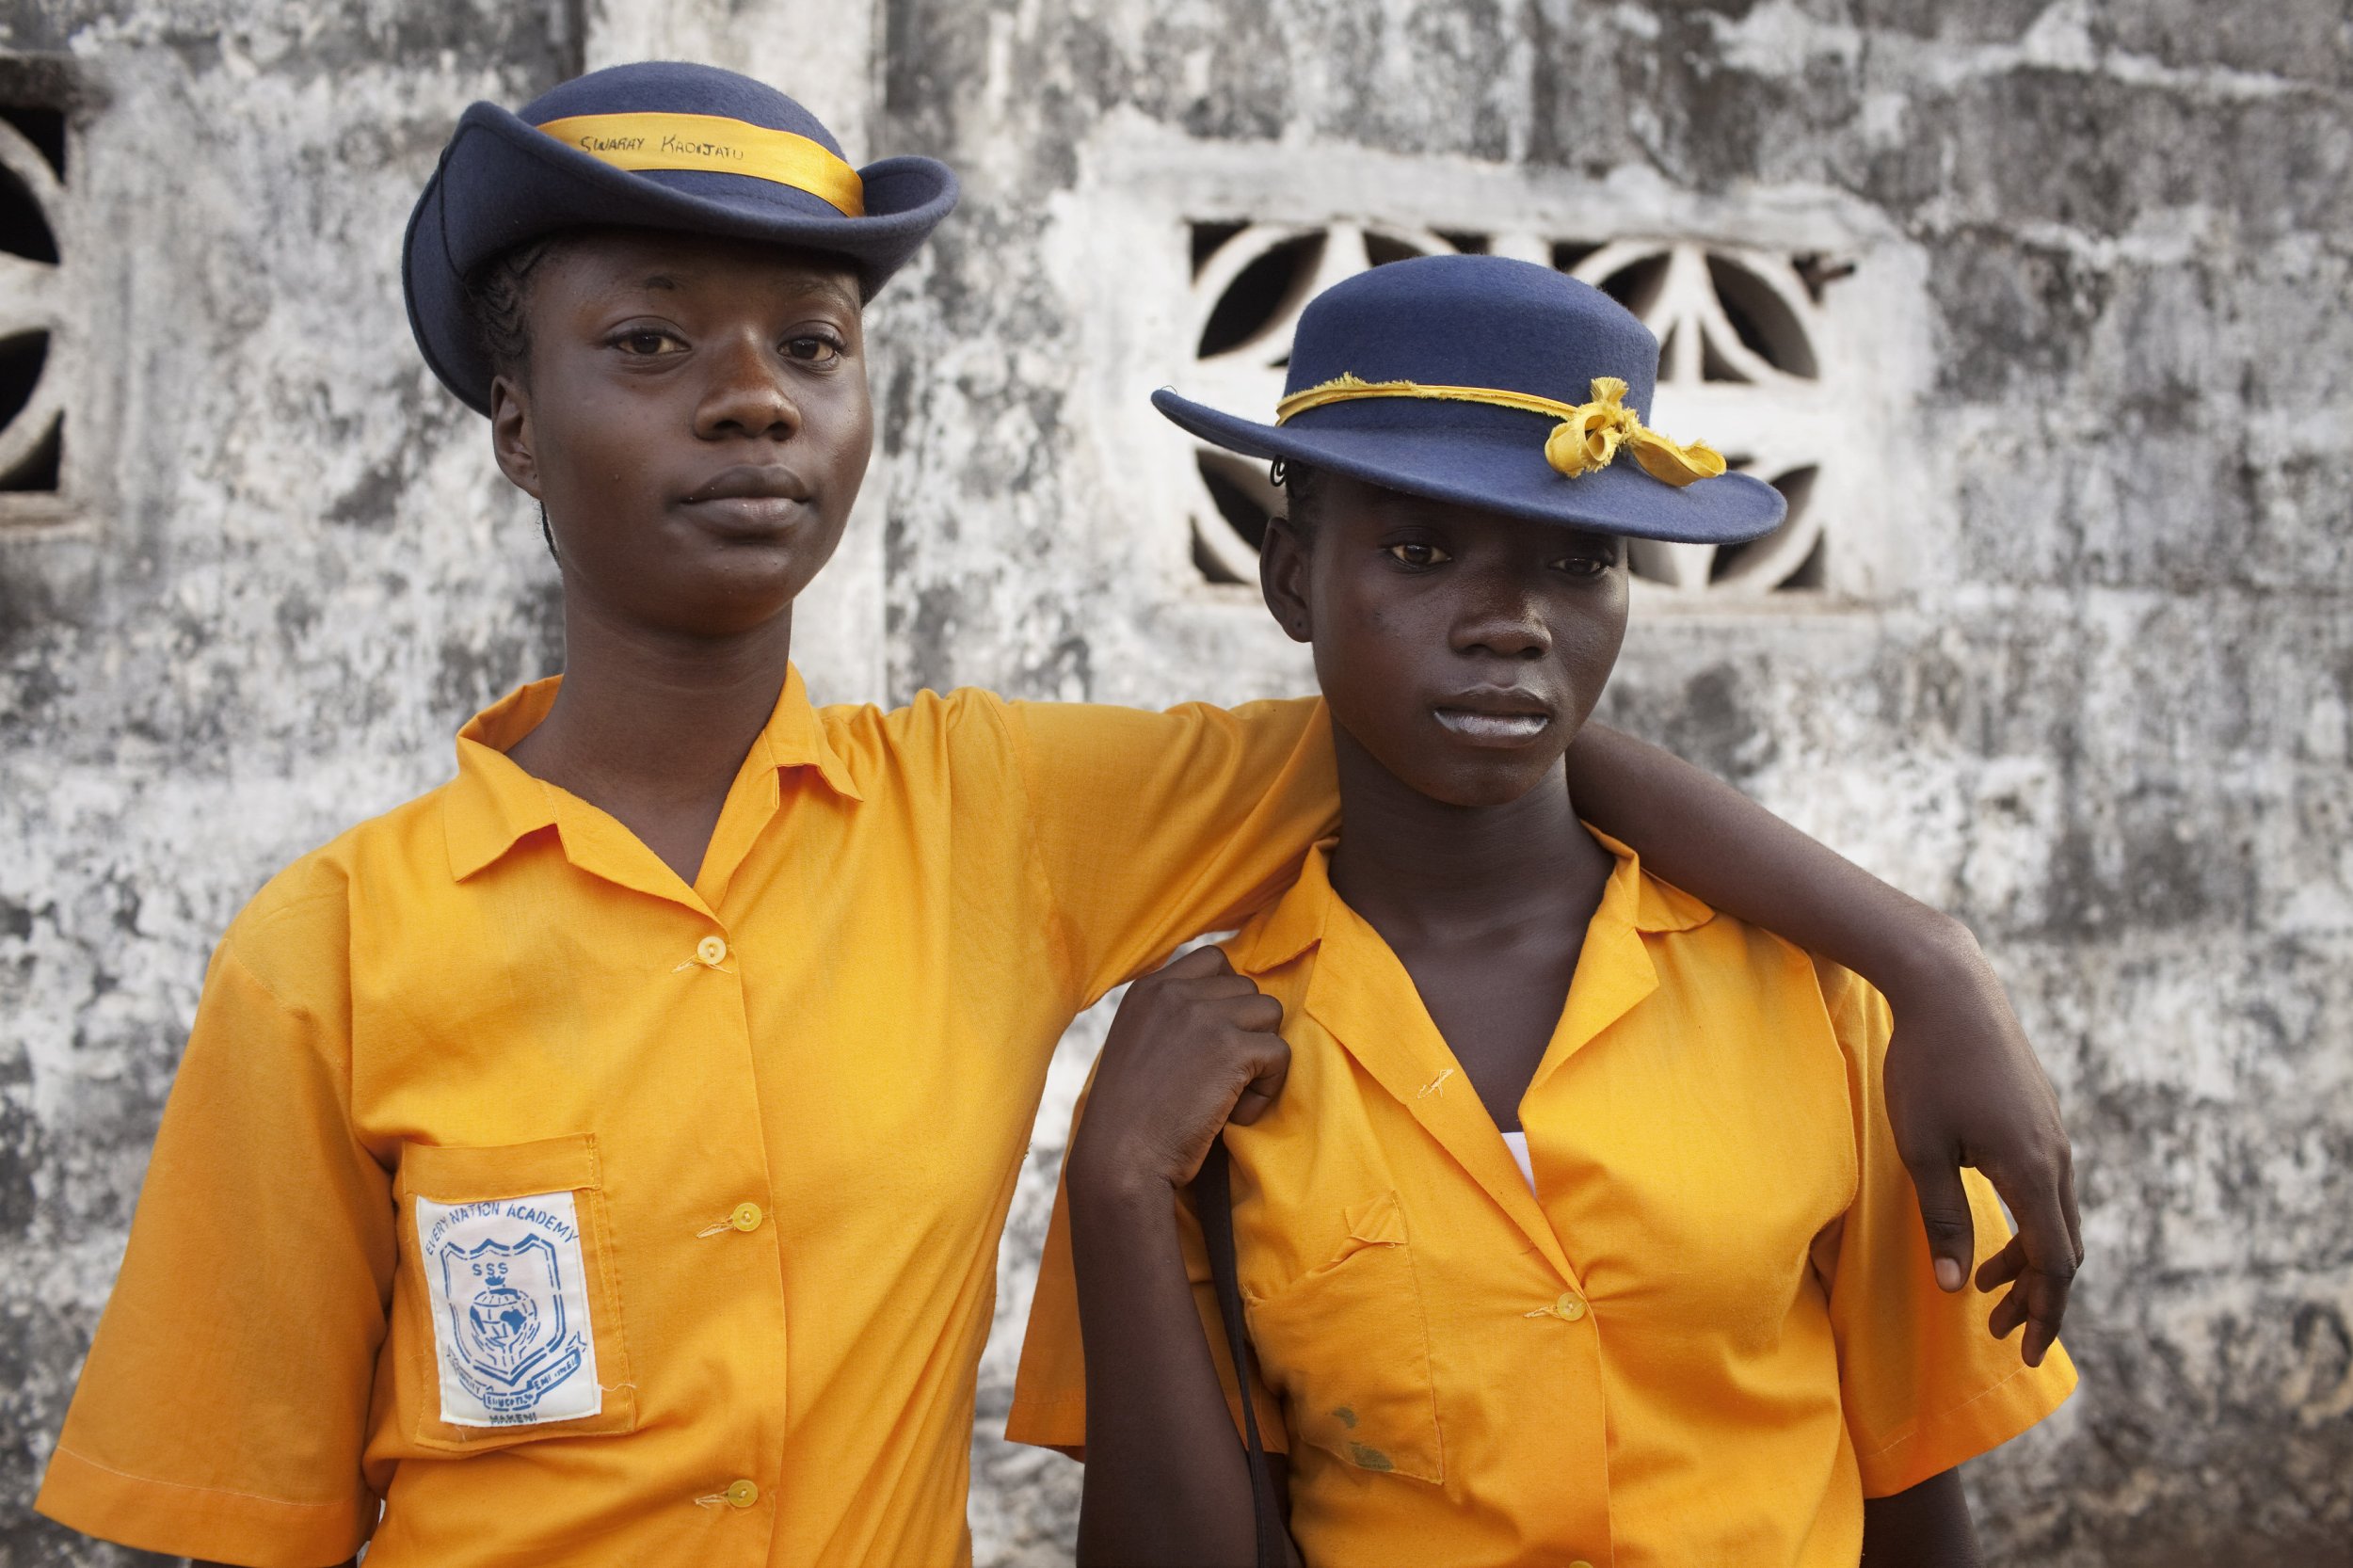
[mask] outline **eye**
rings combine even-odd
[[[677,335],[669,331],[648,328],[632,328],[616,334],[612,341],[614,345],[625,354],[634,357],[656,357],[685,351],[686,345]]]
[[[1385,553],[1401,565],[1411,568],[1419,569],[1436,566],[1451,559],[1450,555],[1441,548],[1424,541],[1404,541],[1385,547]]]
[[[842,351],[841,345],[829,336],[818,334],[801,334],[786,339],[782,346],[786,356],[796,361],[819,367],[828,367],[840,358]]]
[[[1557,568],[1578,579],[1590,581],[1606,576],[1617,564],[1614,556],[1582,554],[1567,557],[1556,563]]]

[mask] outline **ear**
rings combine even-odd
[[[536,499],[544,500],[536,456],[536,448],[527,396],[514,378],[502,374],[493,380],[490,396],[490,418],[494,455],[499,467],[511,482]]]
[[[1266,605],[1285,632],[1298,643],[1311,642],[1313,632],[1307,589],[1310,553],[1286,518],[1271,518],[1259,555],[1261,588]]]

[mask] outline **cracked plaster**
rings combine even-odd
[[[902,697],[925,683],[1144,702],[1300,689],[1307,669],[1246,602],[1189,579],[1182,547],[1121,492],[1120,376],[1175,375],[1120,360],[1156,331],[1150,290],[1105,334],[1098,274],[1135,236],[1093,169],[1148,145],[1179,183],[1240,167],[1406,168],[1399,201],[1606,195],[1613,221],[1684,234],[1833,207],[1918,270],[1910,322],[1926,366],[1895,431],[1922,460],[1874,526],[1906,562],[1863,596],[1638,622],[1606,714],[1683,751],[1978,930],[2008,979],[2070,1112],[2091,1257],[2070,1324],[2085,1388],[2057,1419],[1969,1472],[1993,1560],[2055,1566],[2353,1562],[2353,24],[2334,3],[1844,0],[1585,5],[1572,0],[1033,0],[1003,7],[890,0],[813,29],[805,0],[370,1],[22,0],[0,8],[0,52],[62,52],[90,89],[75,136],[73,256],[86,310],[74,430],[102,450],[75,522],[0,533],[0,1565],[136,1561],[66,1541],[23,1512],[105,1291],[208,948],[238,904],[285,858],[443,776],[455,724],[558,655],[550,575],[530,520],[491,470],[480,427],[434,387],[407,342],[393,269],[398,229],[448,123],[475,96],[520,101],[566,70],[667,48],[763,71],[819,107],[856,151],[936,152],[966,175],[965,208],[872,312],[883,442],[852,541],[803,637],[820,696]],[[1014,1208],[983,1387],[972,1511],[982,1563],[1062,1561],[1077,1471],[993,1442],[1064,1120],[1100,1015],[1067,1042]]]

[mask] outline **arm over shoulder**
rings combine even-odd
[[[1993,1298],[1972,1289],[1947,1295],[1935,1285],[1932,1257],[1916,1215],[1913,1183],[1897,1150],[1883,1101],[1883,1067],[1893,1020],[1886,1000],[1853,973],[1817,958],[1817,967],[1833,1028],[1847,1060],[1858,1158],[1856,1195],[1836,1233],[1816,1250],[1838,1344],[1842,1397],[1867,1497],[1882,1497],[1905,1491],[2012,1438],[2055,1410],[2073,1389],[2077,1376],[2063,1350],[2056,1346],[2038,1368],[2023,1365],[2011,1343],[1991,1337],[1986,1322]],[[1976,1171],[1963,1171],[1980,1262],[1999,1250],[2010,1232],[1992,1188]]]
[[[1027,787],[1034,841],[1084,1001],[1163,958],[1176,944],[1204,932],[1230,928],[1290,882],[1310,845],[1337,827],[1338,804],[1328,719],[1320,698],[1250,703],[1230,711],[1192,703],[1162,712],[1083,704],[1016,703],[1007,706]]]
[[[82,1531],[154,1552],[296,1568],[345,1560],[368,1535],[377,1509],[360,1462],[395,1252],[390,1176],[351,1131],[346,904],[339,878],[287,893],[283,877],[237,920],[215,955],[145,1180],[127,1253],[36,1505],[43,1513]]]

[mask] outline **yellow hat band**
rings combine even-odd
[[[567,117],[544,123],[536,128],[566,145],[624,170],[696,170],[736,174],[767,181],[815,195],[849,217],[864,216],[863,184],[856,170],[820,143],[799,135],[719,116],[643,112]]]
[[[1595,377],[1590,383],[1592,401],[1575,405],[1511,390],[1427,384],[1406,381],[1368,382],[1350,374],[1284,397],[1276,406],[1278,425],[1313,408],[1367,398],[1403,398],[1476,403],[1540,414],[1559,421],[1545,441],[1545,455],[1551,467],[1570,478],[1607,467],[1623,445],[1651,477],[1678,488],[1725,472],[1723,456],[1704,442],[1677,442],[1643,425],[1635,410],[1622,404],[1628,385],[1618,377]]]

